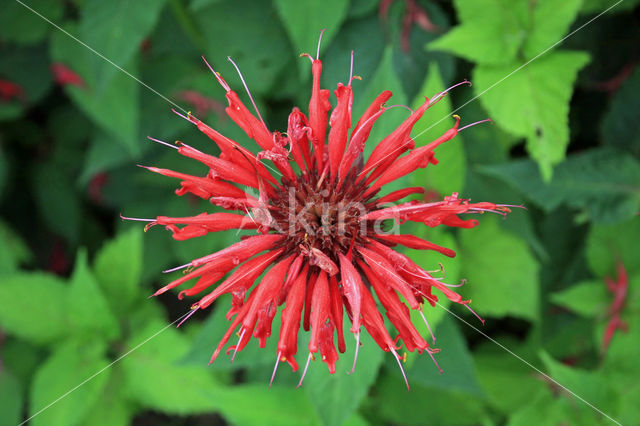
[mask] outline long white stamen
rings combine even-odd
[[[203,54],[202,58],[205,63],[210,70],[212,72],[219,83],[227,92],[230,91],[230,87],[211,66],[207,61]]]
[[[197,311],[198,311],[199,307],[197,305],[196,307],[191,309],[193,310],[185,316],[178,324],[177,327],[179,327]]]
[[[441,92],[435,95],[430,101],[430,103],[432,103],[436,102],[454,88],[464,84],[469,84],[467,85],[472,86],[471,82],[465,79],[461,82],[457,83],[453,85]]]
[[[155,142],[177,150],[179,149],[178,147],[169,143],[147,136],[148,139]]]
[[[269,388],[271,388],[273,382],[275,377],[280,360],[281,356],[281,354],[282,353],[278,352],[277,357],[273,371],[269,385]]]
[[[483,120],[482,120],[466,125],[459,129],[458,128],[458,133],[468,128],[476,125],[481,123],[488,122],[492,122],[494,121],[488,118]]]
[[[347,373],[349,374],[353,374],[355,370],[357,360],[360,344],[360,332],[359,330],[356,334],[356,344],[354,356],[354,359],[351,372]]]
[[[410,391],[410,387],[403,367],[401,359],[398,354],[394,348],[390,348],[390,350],[393,354],[394,355],[399,366],[404,379],[405,383],[407,387],[408,391]]]
[[[430,334],[432,338],[433,344],[437,343],[436,342],[436,338],[422,310],[419,311],[419,312],[427,327]]]
[[[312,358],[312,354],[310,352],[303,372],[303,373],[299,382],[297,386],[295,387],[297,388],[301,387],[304,379],[305,377]]]
[[[182,269],[186,268],[192,265],[191,261],[190,263],[189,263],[179,266],[167,270],[161,271],[164,273],[169,273]]]
[[[246,329],[245,330],[244,328],[239,337],[239,339],[234,349],[233,355],[232,355],[230,363],[234,363],[233,362],[237,353],[238,348],[240,345],[244,336]]]
[[[444,373],[443,372],[443,371],[437,362],[434,356],[433,357],[433,352],[427,349],[428,350],[426,350],[429,355],[438,369],[440,374]]]
[[[319,59],[320,50],[323,34],[326,30],[327,29],[322,29],[319,38],[317,48],[317,54],[316,59]]]
[[[267,128],[267,127],[260,113],[252,96],[250,92],[243,76],[239,68],[233,60],[228,56],[227,59],[232,63],[236,70],[239,75],[240,78],[249,97],[254,108],[254,109],[265,128]]]
[[[135,221],[148,222],[153,222],[157,219],[138,218],[128,217],[123,216],[120,212],[120,218],[123,220]]]

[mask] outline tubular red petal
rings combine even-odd
[[[195,260],[190,263],[194,268],[222,258],[231,258],[237,264],[262,251],[269,249],[274,248],[275,244],[285,238],[285,235],[268,234],[266,235],[260,235],[249,237],[222,250]]]
[[[309,106],[309,123],[312,130],[311,141],[314,148],[314,154],[318,169],[323,169],[323,156],[327,124],[327,113],[331,107],[329,100],[330,94],[328,90],[320,88],[320,81],[322,70],[322,62],[318,59],[314,59],[312,66],[313,82],[312,89],[312,93]]]
[[[311,131],[306,116],[296,107],[294,107],[292,112],[289,116],[288,121],[288,127],[287,134],[291,148],[291,154],[302,172],[311,168],[311,161],[308,136]]]
[[[400,244],[410,248],[422,250],[435,250],[449,257],[455,257],[456,255],[455,251],[438,245],[413,235],[401,235],[388,234],[390,235],[378,234],[375,238],[394,244]]]
[[[348,131],[351,126],[351,119],[353,96],[352,88],[339,83],[335,93],[337,100],[337,104],[331,114],[329,123],[331,128],[329,133],[328,142],[330,169],[330,175],[333,180],[337,176],[339,167],[345,150],[348,135]]]
[[[331,302],[331,315],[333,323],[335,324],[338,336],[338,349],[343,354],[346,350],[343,327],[343,309],[342,298],[340,294],[340,290],[335,276],[329,278],[329,286]]]
[[[361,323],[361,316],[362,296],[360,292],[362,285],[360,275],[353,265],[342,253],[338,253],[340,264],[341,282],[344,296],[348,300],[352,313],[352,323],[351,332],[356,333],[360,331]]]
[[[200,215],[189,217],[174,217],[158,216],[156,220],[157,224],[162,225],[174,225],[178,224],[193,225],[203,228],[208,232],[216,232],[231,229],[254,229],[258,226],[248,216],[229,213],[215,213],[211,214],[205,213],[198,214]]]
[[[225,110],[230,118],[240,127],[244,130],[248,137],[256,141],[261,148],[265,150],[269,150],[274,146],[271,134],[263,123],[251,113],[241,101],[238,96],[234,91],[230,90],[226,94],[229,105]]]
[[[382,108],[383,104],[389,100],[392,95],[392,91],[386,90],[381,93],[378,96],[370,105],[361,117],[356,125],[353,130],[352,134],[352,138],[365,123],[373,116],[379,112]],[[365,140],[368,136],[368,132],[365,138]]]
[[[359,247],[358,250],[372,270],[379,277],[402,295],[407,301],[412,309],[419,309],[419,304],[415,297],[410,284],[405,281],[388,260],[378,253],[363,247]]]
[[[281,314],[281,324],[280,335],[277,350],[282,356],[292,367],[293,371],[297,371],[298,367],[294,357],[297,352],[297,338],[301,322],[301,315],[304,304],[307,275],[309,268],[306,264],[301,273],[294,278],[286,299],[286,305]]]
[[[394,191],[382,197],[375,202],[376,206],[379,206],[385,203],[390,203],[399,200],[408,196],[409,195],[417,193],[424,193],[426,190],[422,187],[410,187]]]

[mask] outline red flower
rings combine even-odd
[[[53,63],[50,68],[53,75],[56,83],[62,86],[65,85],[72,85],[80,88],[84,88],[85,84],[83,79],[66,65],[62,63]]]
[[[272,331],[272,321],[279,307],[283,305],[276,363],[286,361],[297,371],[298,333],[301,324],[310,334],[307,363],[318,353],[333,374],[338,354],[346,349],[342,314],[347,313],[356,342],[356,362],[361,330],[363,326],[382,349],[393,354],[402,369],[401,358],[397,351],[403,346],[410,351],[436,353],[411,323],[409,309],[422,311],[425,300],[434,307],[438,299],[434,288],[452,301],[466,306],[470,302],[407,257],[391,248],[398,244],[417,249],[434,250],[453,258],[455,252],[412,235],[393,234],[387,230],[388,220],[421,222],[430,227],[441,225],[468,228],[478,225],[476,219],[462,219],[460,214],[493,212],[505,215],[509,207],[486,202],[474,204],[455,193],[441,201],[427,203],[416,200],[389,207],[389,203],[413,194],[424,192],[423,188],[406,188],[379,197],[383,185],[437,161],[434,156],[434,148],[456,136],[460,119],[442,136],[428,145],[416,149],[409,133],[425,111],[447,92],[427,100],[389,135],[378,143],[366,162],[363,158],[363,151],[373,124],[388,108],[383,104],[392,96],[390,91],[382,92],[352,128],[352,81],[336,88],[337,104],[330,115],[329,91],[320,88],[321,61],[307,56],[312,60],[313,84],[308,116],[295,107],[289,117],[287,133],[270,132],[256,108],[256,118],[223,79],[212,70],[226,92],[228,116],[262,149],[257,155],[214,130],[192,115],[183,116],[217,144],[221,152],[219,156],[206,154],[179,141],[175,147],[179,154],[200,161],[209,171],[203,176],[194,176],[148,166],[150,171],[182,180],[177,195],[191,193],[234,213],[203,213],[194,217],[142,219],[150,222],[147,226],[164,225],[178,241],[227,229],[257,229],[258,235],[245,237],[233,245],[166,272],[188,267],[188,273],[157,291],[155,296],[195,279],[194,286],[180,292],[179,297],[200,293],[222,280],[213,290],[192,306],[193,311],[207,307],[222,294],[232,294],[232,304],[227,316],[233,322],[212,355],[211,362],[216,359],[233,334],[238,335],[238,341],[226,350],[234,355],[246,346],[251,337],[257,338],[262,348]],[[399,336],[392,338],[377,305],[384,307],[388,319],[396,328]],[[246,193],[240,187],[248,187],[256,191],[255,197]]]

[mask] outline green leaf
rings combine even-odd
[[[568,389],[606,413],[611,413],[617,405],[618,397],[613,391],[606,379],[600,372],[592,372],[570,367],[554,359],[544,351],[539,355],[546,367],[550,376],[566,389]],[[580,408],[586,410],[594,410],[580,401],[581,405]],[[566,394],[570,398],[574,398]]]
[[[80,200],[67,174],[60,170],[52,161],[38,166],[32,174],[32,190],[36,197],[39,215],[51,231],[66,238],[72,243],[77,243],[79,236],[79,232],[82,221],[82,214]]]
[[[560,162],[564,158],[569,139],[568,114],[573,85],[578,71],[589,61],[586,53],[561,51],[549,53],[519,69],[521,63],[513,63],[501,66],[493,66],[479,65],[474,69],[473,78],[475,89],[483,105],[488,111],[491,118],[502,127],[515,135],[527,138],[527,151],[538,163],[544,180],[549,181],[552,175],[552,167]]]
[[[228,387],[219,396],[218,403],[221,407],[220,411],[232,424],[253,425],[264,425],[267,418],[270,424],[284,425],[322,425],[304,392],[292,387],[280,387],[276,385],[268,388],[266,383]],[[250,401],[250,410],[246,407]]]
[[[139,83],[119,70],[103,87],[98,87],[100,81],[93,68],[94,54],[62,32],[54,32],[51,38],[50,49],[51,56],[54,61],[63,63],[80,76],[87,86],[82,88],[70,85],[65,85],[64,89],[67,94],[74,102],[92,121],[112,135],[114,143],[118,143],[132,154],[139,154],[138,128],[139,114],[139,95],[140,87]],[[135,62],[120,64],[130,73],[136,75]],[[76,32],[74,26],[67,26],[66,30],[72,34]]]
[[[427,354],[420,355],[420,359],[415,361],[408,373],[410,384],[416,381],[426,387],[433,387],[449,391],[456,390],[467,392],[482,397],[483,393],[478,384],[473,360],[463,336],[459,329],[458,324],[464,327],[468,327],[447,314],[434,330],[436,338],[436,347],[442,350],[434,356],[444,372],[440,373]],[[439,309],[437,305],[435,309]]]
[[[144,327],[138,330],[128,341],[126,346],[128,350],[137,348],[121,361],[121,365],[125,374],[125,386],[128,397],[147,408],[154,409],[167,413],[176,414],[203,413],[222,408],[219,399],[224,389],[216,382],[205,364],[198,366],[175,365],[189,347],[187,338],[170,325],[156,318],[152,318]]]
[[[550,299],[555,303],[568,309],[576,314],[588,317],[593,317],[599,314],[606,312],[610,297],[608,294],[604,281],[586,281],[577,283],[565,290],[551,294]]]
[[[456,192],[461,192],[464,188],[466,165],[466,159],[462,137],[458,135],[452,140],[438,147],[435,152],[436,158],[441,162],[437,165],[430,165],[424,169],[419,169],[411,175],[412,184],[434,190],[441,194],[447,195]],[[416,141],[416,147],[426,145],[440,136],[451,127],[453,119],[449,119],[452,110],[450,97],[446,96],[427,111],[424,117],[417,123],[412,132]],[[426,79],[417,97],[412,104],[413,109],[419,108],[425,101],[424,96],[430,97],[446,89],[442,80],[437,64],[431,64]],[[442,118],[447,118],[439,122]]]
[[[76,336],[80,333],[90,333],[91,336],[96,335],[109,340],[119,336],[119,326],[117,320],[113,315],[103,294],[87,263],[87,253],[85,249],[79,249],[77,256],[75,266],[72,276],[68,293],[69,300],[68,305],[68,314],[77,330]]]
[[[137,228],[131,228],[103,246],[97,255],[94,264],[95,276],[116,313],[121,314],[128,310],[131,303],[138,297],[141,287],[140,281],[142,266],[143,247],[141,230]]]
[[[539,299],[538,279],[539,265],[523,240],[502,229],[495,218],[481,217],[479,227],[463,230],[460,234],[461,252],[459,261],[462,265],[462,275],[467,277],[469,282],[464,288],[464,299],[473,299],[473,307],[477,312],[499,317],[510,315],[535,321],[538,319]]]
[[[640,155],[640,120],[637,119],[637,111],[640,110],[640,98],[634,95],[640,92],[640,68],[636,68],[635,72],[630,75],[620,87],[613,98],[602,121],[601,130],[601,136],[606,144],[618,148],[628,150],[635,154],[636,156]]]
[[[0,274],[5,274],[14,272],[20,264],[28,261],[32,258],[32,254],[29,249],[20,236],[15,233],[5,222],[0,221]]]
[[[0,372],[0,426],[14,426],[20,423],[22,418],[22,412],[23,396],[22,387],[20,383],[10,372],[4,368]]]
[[[82,4],[79,26],[79,38],[118,66],[123,67],[128,64],[139,50],[141,42],[151,32],[157,21],[166,0],[130,0],[112,1],[88,0]],[[92,61],[97,91],[101,92],[108,87],[112,77],[121,72],[115,66],[94,54]]]
[[[381,377],[372,393],[370,407],[372,417],[376,422],[371,424],[436,425],[464,425],[472,422],[480,424],[485,410],[481,401],[477,396],[456,390],[449,391],[438,388],[427,388],[418,383],[412,383],[411,391],[407,392],[403,380],[394,374],[381,374]],[[418,407],[425,407],[419,410]]]
[[[637,216],[627,221],[622,223],[611,225],[594,225],[591,229],[586,244],[586,254],[590,269],[599,277],[617,277],[616,270],[617,261],[621,261],[630,276],[640,273],[640,266],[637,255],[638,251],[638,241],[640,241],[640,220]]]
[[[540,54],[546,49],[550,48],[553,44],[561,40],[568,30],[577,15],[582,4],[582,0],[567,0],[562,2],[558,2],[554,0],[537,0],[533,5],[532,20],[530,30],[522,50],[526,59],[530,59]]]
[[[0,300],[11,302],[4,303],[0,312],[0,326],[7,331],[19,337],[27,339],[35,343],[49,343],[67,334],[68,330],[66,312],[67,293],[68,289],[62,280],[52,275],[34,272],[16,274],[4,277],[0,286]]]
[[[563,204],[586,210],[593,221],[604,223],[609,223],[627,219],[635,215],[640,207],[640,163],[630,155],[607,149],[592,149],[581,154],[573,155],[557,167],[550,182],[545,184],[533,162],[525,160],[513,161],[509,164],[480,167],[478,171],[501,179],[518,189],[527,197],[548,213]]]
[[[131,424],[131,418],[135,415],[136,408],[134,404],[126,398],[124,386],[124,372],[120,366],[115,365],[111,370],[110,377],[99,398],[90,410],[84,420],[84,424],[95,426],[127,426]]]
[[[285,66],[292,65],[294,60],[286,33],[271,3],[257,0],[249,0],[242,3],[232,2],[219,2],[198,10],[195,18],[201,30],[208,47],[206,56],[208,61],[227,81],[240,94],[242,87],[236,71],[226,58],[230,56],[240,68],[249,87],[254,95],[264,93],[271,89],[281,71]]]
[[[297,52],[301,53],[306,52],[316,57],[316,47],[321,30],[326,29],[322,40],[321,53],[330,45],[331,41],[338,33],[339,29],[346,17],[349,6],[349,0],[311,0],[303,2],[293,2],[286,0],[275,0],[274,4]]]
[[[526,1],[491,0],[480,2],[473,0],[455,0],[455,6],[461,24],[450,31],[442,37],[429,44],[427,48],[447,51],[464,58],[481,64],[494,65],[506,64],[514,59],[527,34],[525,22],[528,16],[528,6]]]
[[[0,39],[5,41],[23,45],[36,43],[42,41],[52,28],[51,25],[35,13],[16,1],[12,1],[3,3],[3,11],[0,15]],[[31,0],[25,4],[40,14],[55,22],[62,16],[63,10],[63,6],[61,1],[53,0]]]
[[[97,402],[109,378],[111,371],[106,369],[96,376],[85,382],[85,381],[108,365],[108,360],[103,357],[105,346],[92,343],[82,345],[72,342],[66,342],[53,352],[49,358],[44,362],[36,373],[30,391],[30,400],[29,415],[34,417],[29,423],[35,426],[42,425],[50,426],[80,424],[84,416],[88,413],[91,406]],[[67,393],[78,385],[82,385],[69,393]]]
[[[536,377],[532,369],[517,358],[488,341],[484,348],[474,352],[474,358],[477,368],[477,376],[489,404],[494,408],[505,414],[511,413],[529,402],[532,396],[540,389],[545,389],[547,385]],[[521,356],[522,352],[511,344],[503,343]]]
[[[355,412],[376,378],[384,353],[363,328],[361,335],[361,346],[359,351],[356,368],[353,374],[346,374],[351,370],[354,357],[355,342],[350,331],[350,322],[345,316],[344,327],[345,340],[347,340],[347,349],[344,354],[340,354],[339,359],[336,363],[336,371],[334,375],[329,374],[326,365],[319,360],[310,365],[306,376],[303,385],[313,406],[325,425],[340,425]],[[302,348],[302,353],[306,352]]]

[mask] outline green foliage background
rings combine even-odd
[[[395,1],[382,16],[377,2],[365,0],[226,0],[27,0],[23,3],[62,27],[63,33],[14,0],[2,0],[0,19],[0,80],[20,84],[24,96],[0,97],[0,425],[14,425],[34,415],[32,425],[261,424],[427,424],[450,425],[608,424],[612,421],[542,375],[541,371],[622,424],[639,424],[640,294],[640,67],[640,11],[635,0],[625,0],[560,44],[555,43],[616,3],[612,0],[436,0]],[[141,164],[201,173],[193,164],[145,137],[182,141],[211,152],[212,143],[169,110],[173,102],[186,109],[196,109],[184,95],[189,90],[224,105],[224,93],[200,59],[202,53],[240,94],[241,84],[226,56],[237,61],[270,128],[286,130],[286,116],[295,104],[305,111],[310,93],[310,66],[300,52],[315,53],[317,36],[326,27],[321,53],[325,68],[322,84],[329,89],[348,78],[350,50],[355,51],[354,117],[384,88],[394,91],[393,104],[420,105],[424,99],[467,77],[475,84],[456,89],[427,113],[414,130],[417,145],[424,145],[450,127],[454,110],[465,124],[491,116],[495,123],[471,128],[436,151],[439,163],[400,183],[425,186],[441,196],[455,192],[474,200],[527,205],[504,220],[482,216],[480,227],[470,230],[404,229],[457,250],[456,259],[407,250],[422,267],[445,266],[448,282],[469,279],[462,292],[486,320],[484,328],[467,312],[452,306],[454,316],[437,306],[426,313],[438,337],[440,376],[428,357],[409,354],[406,365],[412,392],[407,392],[394,360],[364,336],[356,374],[348,375],[353,343],[341,358],[333,377],[319,361],[312,364],[302,389],[295,389],[299,377],[283,365],[271,390],[267,386],[275,358],[275,336],[265,350],[250,344],[231,365],[224,356],[207,369],[208,358],[227,326],[225,298],[178,329],[170,324],[189,310],[190,301],[178,301],[172,293],[153,300],[146,297],[169,280],[160,271],[219,249],[238,239],[233,232],[178,243],[158,228],[143,234],[140,225],[120,222],[118,213],[141,217],[194,215],[212,206],[172,195],[176,182],[134,167]],[[601,347],[612,294],[606,290],[605,277],[616,278],[616,263],[624,264],[630,279],[623,316],[628,331],[616,333],[607,352]],[[227,136],[247,144],[246,135],[214,108],[203,119]],[[84,87],[55,84],[49,67],[62,62],[84,79]],[[375,127],[370,140],[378,140],[406,117],[406,110],[392,109]],[[404,37],[401,24],[413,6],[425,12],[436,28],[428,32],[414,22]],[[96,55],[69,36],[75,36],[127,72]],[[299,359],[305,359],[305,336],[301,333]]]

